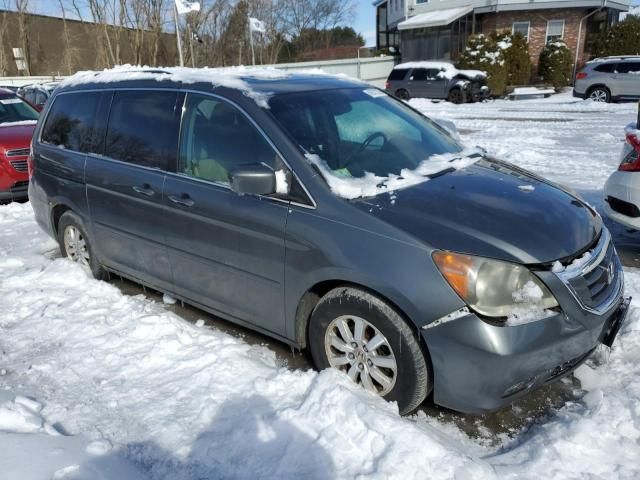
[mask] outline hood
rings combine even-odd
[[[0,152],[5,152],[3,151],[29,147],[34,130],[36,126],[36,122],[32,124],[3,126],[0,123]]]
[[[599,234],[602,225],[601,218],[585,203],[552,183],[507,163],[485,159],[466,168],[443,174],[415,186],[353,203],[370,214],[410,234],[434,248],[528,264],[547,263],[572,256],[588,247]]]

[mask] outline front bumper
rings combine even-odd
[[[0,190],[0,201],[22,201],[28,199],[28,181],[19,181],[6,190]]]
[[[563,312],[539,321],[519,326],[496,326],[488,324],[472,313],[456,319],[421,331],[430,353],[434,372],[434,400],[437,404],[466,413],[480,413],[497,410],[511,403],[536,388],[559,379],[577,368],[601,342],[611,346],[628,314],[630,298],[620,298],[608,312],[598,317],[600,321],[580,322],[572,319]]]

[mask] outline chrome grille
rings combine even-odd
[[[16,171],[21,172],[27,172],[28,170],[27,160],[14,160],[9,162],[11,163],[11,164]]]
[[[623,288],[623,281],[622,266],[614,247],[607,229],[603,228],[601,236],[596,246],[591,253],[591,258],[581,268],[576,271],[570,267],[557,275],[568,287],[582,306],[587,310],[597,313],[604,313],[616,302]]]
[[[5,153],[8,158],[15,157],[28,156],[30,152],[30,148],[24,148],[20,149],[9,150]]]

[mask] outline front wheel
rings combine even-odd
[[[409,414],[421,404],[432,389],[432,377],[429,364],[414,333],[398,313],[384,301],[366,291],[351,287],[340,287],[329,292],[320,300],[312,314],[309,330],[310,351],[317,369],[335,368],[347,374],[350,379],[372,393],[397,402],[401,414]]]

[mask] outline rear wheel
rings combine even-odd
[[[78,264],[97,279],[105,279],[106,273],[93,254],[92,246],[88,236],[86,227],[80,217],[72,211],[66,211],[60,218],[58,225],[58,242],[63,256]]]
[[[604,102],[609,103],[611,100],[611,96],[609,90],[605,87],[595,87],[590,90],[588,94],[588,98],[594,101],[599,102]]]
[[[409,100],[411,97],[409,93],[406,89],[400,89],[395,92],[395,93],[397,97],[403,100]]]
[[[335,368],[347,374],[350,379],[372,393],[397,402],[401,414],[408,414],[417,408],[424,400],[432,388],[432,377],[429,365],[416,336],[399,314],[381,299],[363,290],[350,287],[340,287],[329,292],[318,303],[312,314],[309,330],[310,351],[317,369]]]
[[[448,95],[447,100],[452,103],[456,104],[460,104],[464,102],[464,96],[462,90],[458,88],[453,88],[455,89],[451,89]]]

